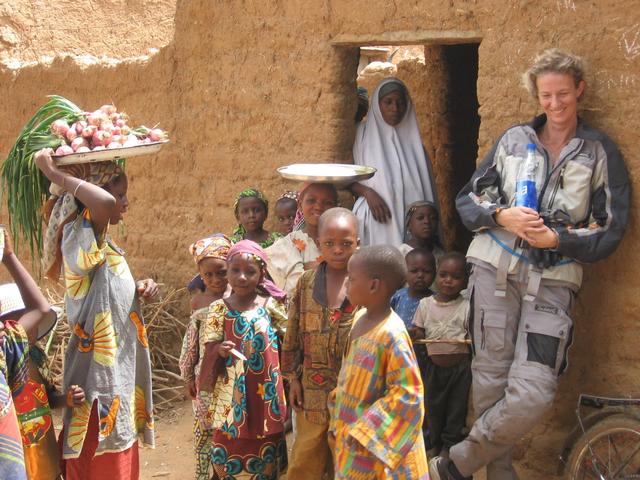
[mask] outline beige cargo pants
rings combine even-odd
[[[505,297],[496,296],[496,269],[485,263],[475,265],[470,281],[473,298],[472,332],[474,349],[472,390],[475,413],[479,415],[466,439],[451,448],[450,457],[462,475],[468,476],[486,465],[488,480],[512,480],[518,478],[510,460],[514,444],[534,427],[553,402],[557,387],[557,377],[566,365],[566,356],[572,333],[572,322],[568,314],[574,294],[567,283],[542,280],[535,299],[531,301],[524,300],[527,290],[528,266],[521,261],[521,265],[516,275],[509,275]]]

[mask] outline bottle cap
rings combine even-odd
[[[527,144],[527,150],[536,150],[536,144],[532,143],[528,143],[530,144]]]

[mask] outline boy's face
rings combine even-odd
[[[456,259],[448,259],[440,263],[437,273],[436,280],[436,288],[439,293],[451,299],[455,299],[466,286],[467,282],[465,270],[465,264],[462,260]]]
[[[300,200],[301,204],[301,208],[306,222],[311,225],[317,225],[320,217],[325,211],[336,206],[337,202],[335,192],[330,186],[321,184],[312,184],[304,191]]]
[[[227,261],[217,258],[205,258],[198,263],[199,274],[206,288],[212,292],[218,294],[225,293],[227,286]]]
[[[324,222],[320,230],[318,239],[319,247],[322,257],[327,263],[330,268],[337,270],[346,270],[349,260],[359,245],[359,240],[357,236],[357,228],[353,219],[342,217],[338,217]]]
[[[428,240],[434,237],[437,231],[438,219],[438,215],[435,209],[429,206],[423,206],[415,209],[410,219],[408,227],[410,232],[413,237],[419,240]]]
[[[275,207],[275,212],[277,223],[277,231],[285,236],[292,231],[297,208],[297,204],[294,200],[289,202],[278,202]]]
[[[359,260],[357,256],[348,261],[347,297],[352,304],[356,305],[367,306],[372,294],[372,280],[362,266],[360,258]]]
[[[415,292],[426,292],[434,281],[436,271],[435,270],[435,262],[433,257],[421,254],[409,256],[406,261],[407,267],[407,283],[410,289]]]
[[[247,232],[255,232],[261,230],[266,219],[266,215],[267,213],[264,204],[257,197],[248,197],[240,199],[238,203],[237,213],[236,217],[240,224],[244,227]]]

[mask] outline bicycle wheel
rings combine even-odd
[[[606,418],[592,426],[581,436],[573,447],[568,462],[569,480],[584,480],[588,479],[607,480],[640,480],[640,420],[623,414],[617,414]]]

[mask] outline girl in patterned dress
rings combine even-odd
[[[197,392],[197,386],[202,358],[204,354],[204,332],[209,304],[224,297],[228,287],[227,276],[227,255],[232,243],[224,234],[217,234],[210,237],[202,239],[191,245],[189,250],[198,267],[199,275],[205,285],[205,291],[194,295],[191,299],[191,319],[184,336],[179,365],[190,396],[193,400],[194,416],[194,446],[196,461],[195,480],[209,480],[211,476],[211,463],[210,459],[212,436],[213,431],[211,419],[213,401],[212,393],[204,391]]]
[[[210,304],[204,333],[205,353],[200,372],[199,386],[201,390],[212,391],[214,396],[212,461],[215,473],[226,480],[262,479],[276,480],[286,466],[286,446],[283,426],[286,415],[286,407],[278,353],[278,342],[284,331],[286,322],[284,302],[286,294],[270,281],[266,267],[266,255],[259,245],[249,240],[242,240],[233,246],[228,253],[228,281],[233,290],[229,297]]]

